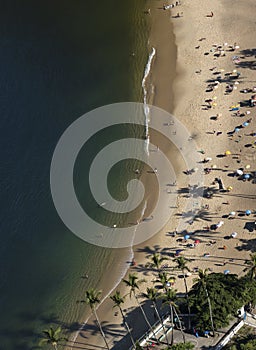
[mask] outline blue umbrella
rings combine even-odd
[[[244,177],[244,179],[249,179],[250,178],[250,174],[245,174]]]
[[[241,130],[239,128],[235,128],[235,132],[239,132]]]
[[[243,125],[245,127],[249,125],[249,123],[248,122],[244,122]]]
[[[188,234],[184,236],[184,239],[187,240],[190,238],[190,234],[189,236]]]
[[[251,210],[246,210],[245,213],[246,215],[250,215],[251,214]]]
[[[230,270],[224,270],[224,274],[226,275],[230,273]]]

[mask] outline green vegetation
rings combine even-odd
[[[85,299],[85,303],[90,306],[91,309],[93,313],[97,323],[97,325],[103,338],[105,343],[108,350],[110,350],[105,334],[101,326],[96,310],[96,305],[100,303],[100,301],[101,291],[98,291],[94,289],[91,289],[86,291]]]
[[[185,271],[190,271],[188,265],[189,261],[183,257],[174,258],[176,265],[174,268],[182,272],[186,294],[186,298],[178,298],[175,290],[172,286],[175,279],[167,272],[163,270],[162,262],[167,259],[161,257],[161,254],[153,254],[150,263],[146,265],[153,270],[154,279],[153,282],[156,286],[147,288],[145,293],[141,293],[140,286],[145,281],[140,279],[136,273],[130,273],[127,278],[122,281],[130,290],[130,297],[134,297],[147,325],[155,337],[155,342],[157,342],[157,337],[150,323],[147,313],[140,302],[141,296],[152,304],[156,316],[161,324],[165,334],[165,343],[169,346],[163,345],[163,350],[189,350],[194,348],[194,345],[186,341],[179,314],[179,309],[188,310],[188,314],[195,314],[194,318],[189,320],[199,333],[204,334],[205,331],[211,331],[214,336],[217,329],[220,329],[228,325],[232,318],[236,317],[239,309],[244,305],[250,306],[256,304],[256,253],[251,255],[251,259],[247,261],[244,276],[240,278],[235,274],[209,273],[208,269],[198,271],[198,277],[193,280],[194,284],[189,292],[186,281]],[[100,303],[100,298],[101,292],[94,289],[90,289],[86,291],[84,302],[89,305],[93,313],[100,332],[104,340],[107,349],[110,349],[107,340],[96,311],[96,305]],[[247,332],[234,338],[225,348],[227,350],[247,350],[256,349],[256,344],[255,333],[253,336]],[[131,343],[134,349],[140,349],[139,344],[133,339],[132,330],[136,325],[132,325],[131,329],[127,322],[125,313],[121,306],[124,304],[125,296],[121,296],[120,292],[116,291],[110,298],[114,303],[114,307],[118,308],[123,319],[123,323],[130,337]],[[51,327],[43,332],[44,338],[39,341],[40,346],[47,344],[57,350],[59,343],[66,339],[62,336],[60,327],[54,329]],[[170,340],[167,338],[166,329],[163,325],[158,300],[162,300],[162,305],[168,305],[172,328]],[[174,328],[175,324],[182,333],[183,339],[183,343],[175,344],[174,333]],[[188,329],[190,329],[190,322]]]
[[[60,326],[59,327],[55,329],[52,327],[49,328],[49,329],[42,331],[44,338],[39,341],[39,346],[45,345],[48,344],[50,345],[56,350],[58,349],[58,345],[59,345],[61,341],[67,340],[64,336],[60,335],[62,330]]]
[[[255,350],[256,348],[256,338],[255,340],[256,334],[256,330],[251,328],[252,327],[244,326],[232,339],[224,348],[224,350]]]
[[[120,292],[118,291],[116,291],[114,295],[110,296],[110,299],[114,302],[114,306],[112,307],[118,307],[119,310],[122,316],[124,324],[127,330],[131,340],[133,346],[136,347],[134,340],[132,336],[130,328],[126,320],[126,318],[123,310],[121,306],[124,302],[125,296],[122,297]]]
[[[194,345],[190,342],[185,342],[187,343],[181,343],[175,344],[166,348],[165,350],[190,350],[194,349]]]

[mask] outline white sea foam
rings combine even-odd
[[[145,118],[146,138],[145,145],[147,153],[149,154],[149,141],[150,143],[148,128],[149,130],[150,114],[150,109],[148,105],[148,96],[147,79],[151,71],[151,68],[154,57],[155,57],[156,51],[154,47],[152,47],[152,51],[149,55],[147,63],[144,71],[144,75],[142,81],[143,94],[144,114]],[[151,87],[152,91],[153,87]]]

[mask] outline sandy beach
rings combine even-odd
[[[254,0],[241,1],[235,0],[218,1],[182,0],[180,4],[171,9],[164,10],[162,1],[149,0],[145,9],[150,9],[150,13],[145,15],[151,23],[151,34],[148,46],[157,49],[150,80],[154,87],[154,94],[151,103],[170,112],[185,125],[194,139],[205,163],[204,188],[211,187],[213,192],[219,188],[219,182],[215,179],[220,179],[226,191],[214,193],[212,198],[202,198],[201,208],[194,217],[187,214],[189,239],[184,241],[184,232],[178,232],[175,237],[169,234],[177,229],[181,215],[187,215],[182,211],[188,198],[183,192],[178,195],[177,209],[166,227],[150,240],[134,248],[136,267],[131,267],[130,271],[138,273],[139,277],[146,278],[147,282],[142,287],[142,291],[152,283],[152,273],[144,267],[148,261],[147,257],[155,251],[161,252],[168,257],[178,249],[182,250],[181,255],[191,259],[189,266],[193,274],[186,279],[190,288],[198,268],[209,268],[214,272],[223,272],[227,270],[241,277],[245,266],[245,261],[256,248],[256,240],[250,228],[255,220],[256,201],[255,186],[255,162],[256,152],[254,146],[256,127],[255,116],[256,108],[250,106],[250,97],[256,93],[253,89],[256,84],[256,44],[254,34],[256,4]],[[109,342],[115,350],[129,348],[130,344],[120,315],[114,316],[113,304],[111,300],[107,300],[97,309]],[[94,319],[90,318],[70,349],[104,349],[104,343],[97,329]],[[133,311],[137,304],[127,296],[124,307],[135,338],[140,337],[147,328],[138,312]],[[184,292],[183,280],[178,277],[179,272],[172,269],[174,263],[170,257],[167,270],[177,278],[174,287],[180,292]],[[178,189],[188,185],[188,176],[182,172],[187,169],[183,169],[178,176]],[[216,230],[209,228],[220,221],[224,224]],[[122,283],[118,288],[122,294],[128,294]],[[192,248],[187,246],[197,239],[201,242]],[[250,210],[252,214],[246,215],[245,210]],[[149,319],[154,320],[152,310]],[[245,173],[249,175],[249,179],[244,178]],[[170,59],[177,56],[176,62]],[[176,45],[172,45],[174,36]],[[156,145],[159,140],[152,140]],[[173,3],[166,1],[164,5]]]

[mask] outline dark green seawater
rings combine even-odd
[[[101,286],[103,271],[107,271],[116,253],[109,249],[104,249],[87,244],[79,239],[66,228],[58,216],[51,199],[49,177],[51,158],[59,138],[66,128],[81,115],[97,107],[116,102],[131,101],[142,101],[141,83],[148,56],[146,17],[143,12],[145,0],[131,0],[127,1],[109,0],[89,1],[85,0],[67,1],[28,1],[12,0],[1,2],[0,21],[0,108],[1,122],[0,126],[1,174],[0,189],[1,193],[0,296],[0,350],[26,350],[36,348],[41,330],[51,325],[62,324],[65,329],[75,329],[84,317],[84,307],[76,302],[82,299],[84,290],[90,286]],[[85,274],[89,275],[88,279],[84,278]]]

